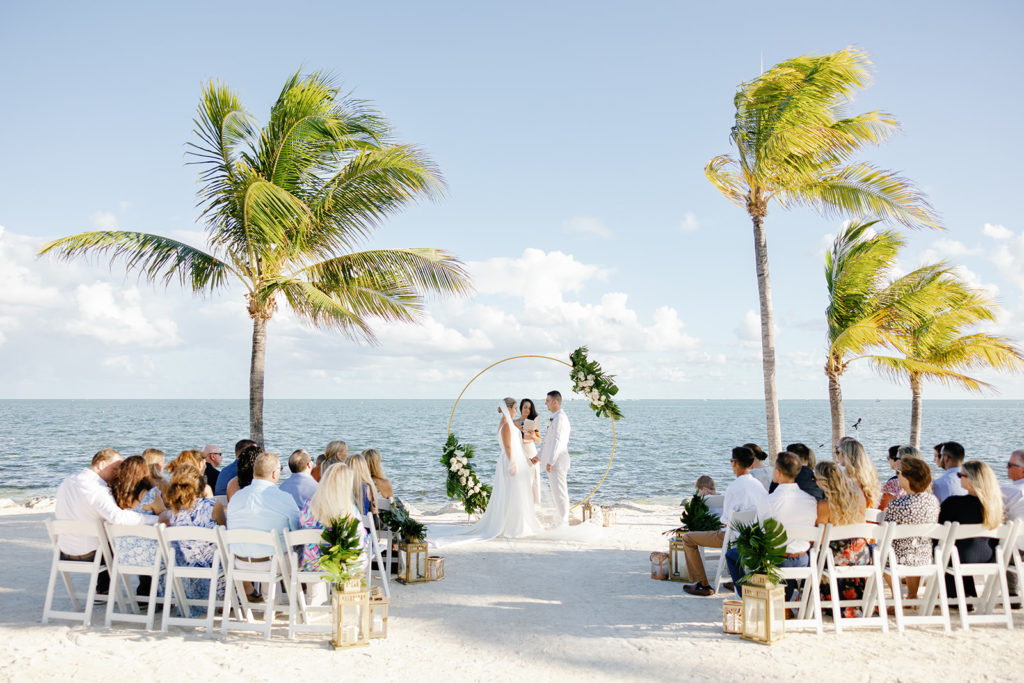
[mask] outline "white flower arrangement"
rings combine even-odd
[[[598,416],[608,417],[613,420],[619,420],[623,414],[611,398],[619,391],[613,380],[613,376],[603,373],[599,364],[587,358],[587,347],[580,347],[571,354],[572,368],[570,372],[570,377],[573,381],[573,391],[585,397],[589,400],[591,408]]]

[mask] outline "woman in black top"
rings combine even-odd
[[[1003,505],[998,481],[990,466],[980,461],[970,461],[963,464],[959,474],[962,486],[968,491],[967,495],[951,496],[940,504],[939,522],[958,522],[962,524],[982,524],[989,529],[996,529],[1003,522]],[[955,541],[961,563],[990,563],[995,561],[995,549],[999,541],[990,538],[969,538]],[[971,598],[976,596],[973,577],[964,577],[964,593]],[[955,596],[955,585],[951,576],[946,575],[947,591],[950,596]]]

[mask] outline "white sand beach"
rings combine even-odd
[[[667,547],[663,531],[677,525],[678,507],[631,505],[620,508],[616,526],[596,529],[579,542],[525,540],[478,543],[445,550],[447,578],[438,582],[409,586],[393,585],[388,638],[359,649],[333,652],[323,636],[307,635],[290,642],[282,625],[268,642],[256,634],[236,633],[212,638],[172,628],[167,634],[127,625],[110,628],[39,622],[51,555],[43,524],[50,511],[12,507],[0,512],[0,676],[3,681],[89,680],[202,680],[213,681],[330,680],[749,680],[1019,680],[1018,633],[990,625],[946,634],[939,628],[913,628],[903,635],[866,630],[835,635],[827,622],[825,634],[791,633],[776,645],[764,646],[721,633],[721,599],[685,596],[679,583],[650,580],[648,553]],[[424,521],[461,522],[465,515],[447,513]],[[1016,611],[1016,628],[1024,628],[1024,612]],[[103,622],[99,607],[94,621]]]

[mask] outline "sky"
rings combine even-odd
[[[0,398],[241,398],[247,396],[251,330],[241,290],[231,289],[207,298],[142,282],[105,262],[60,263],[34,257],[43,241],[78,232],[112,228],[160,233],[201,245],[204,235],[196,207],[197,172],[184,155],[201,89],[212,78],[227,84],[261,123],[287,77],[297,70],[329,72],[388,117],[400,140],[421,146],[442,170],[448,187],[444,198],[411,206],[380,229],[365,247],[429,246],[448,249],[467,264],[477,290],[471,297],[430,301],[420,325],[375,324],[379,346],[360,345],[336,333],[308,329],[282,309],[268,326],[267,398],[454,398],[477,372],[511,355],[564,357],[581,344],[619,380],[621,398],[760,398],[762,394],[758,307],[750,221],[706,181],[702,169],[711,156],[732,151],[728,137],[737,85],[777,62],[806,53],[825,54],[853,44],[873,57],[874,82],[850,104],[850,111],[885,110],[901,122],[901,134],[858,158],[901,172],[924,189],[947,230],[908,232],[900,269],[948,258],[973,285],[988,289],[1001,305],[998,319],[984,330],[1024,340],[1024,230],[1017,197],[1024,180],[1018,129],[1024,96],[1024,6],[1016,2],[902,2],[878,11],[828,3],[559,2],[306,3],[284,11],[279,3],[172,3],[5,3],[0,10],[0,149]],[[783,399],[826,399],[823,254],[842,223],[809,210],[772,207],[766,221],[776,323],[777,382]],[[566,384],[562,367],[535,359],[501,364],[466,395],[533,394]],[[853,365],[842,383],[848,398],[905,398],[910,390],[880,377],[864,362]],[[1024,377],[978,373],[999,389],[989,397],[1024,399]],[[928,386],[925,398],[966,398],[961,390]]]

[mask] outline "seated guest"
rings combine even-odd
[[[713,495],[717,495],[713,478],[708,475],[702,475],[695,481],[695,493],[705,497]]]
[[[222,452],[219,446],[209,444],[203,447],[202,453],[205,460],[204,475],[209,486],[215,490],[220,472],[217,468],[220,467],[222,460]]]
[[[802,466],[800,459],[797,455],[789,452],[778,453],[775,465],[774,481],[779,485],[757,507],[757,518],[760,523],[771,517],[784,526],[814,526],[817,516],[817,502],[814,497],[802,490],[795,482]],[[809,543],[805,541],[791,540],[786,544],[786,554],[781,566],[786,567],[803,567],[809,565]],[[745,574],[740,565],[737,548],[730,548],[725,555],[735,591],[742,597],[740,580]],[[787,581],[786,592],[786,599],[790,600],[796,585],[796,581]]]
[[[1004,516],[1007,521],[1013,520],[1024,519],[1024,449],[1012,451],[1006,464],[1010,484],[1002,487],[1002,492],[1004,507]],[[1017,594],[1020,583],[1016,572],[1008,572],[1007,576],[1011,594]],[[1024,536],[1018,540],[1018,552],[1024,560]]]
[[[357,499],[360,503],[362,514],[371,514],[376,515],[378,511],[377,506],[378,493],[372,479],[365,457],[361,454],[349,456],[346,462],[349,466],[353,473],[354,483]]]
[[[196,467],[200,472],[204,472],[205,460],[201,451],[192,449],[181,450],[175,459],[166,468],[167,472],[172,475],[175,468],[185,465]],[[204,474],[201,475],[202,493],[203,497],[213,497],[213,488],[209,485]]]
[[[844,437],[840,441],[836,451],[836,462],[845,469],[845,473],[862,492],[867,502],[867,507],[874,508],[880,503],[881,493],[877,471],[870,461],[862,444],[854,438]]]
[[[743,445],[755,454],[755,460],[754,464],[750,469],[750,475],[758,481],[765,487],[766,491],[772,483],[774,468],[769,466],[767,462],[768,455],[756,443],[748,443]]]
[[[825,494],[815,481],[813,466],[817,463],[813,450],[801,443],[788,444],[785,451],[797,455],[801,463],[801,468],[795,482],[801,490],[815,498],[819,502],[825,500]],[[779,484],[772,482],[767,490],[772,493]]]
[[[93,457],[89,468],[68,476],[61,483],[56,493],[55,516],[56,520],[77,520],[93,522],[104,521],[116,524],[155,524],[158,517],[120,508],[115,500],[109,486],[116,476],[122,463],[121,455],[115,449],[102,449]],[[73,561],[93,561],[97,547],[97,538],[62,533],[57,539],[61,559]],[[104,569],[97,581],[97,593],[106,594],[109,586],[109,574]]]
[[[887,461],[890,468],[894,473],[882,486],[881,491],[881,498],[879,504],[879,509],[884,511],[888,505],[892,500],[906,494],[899,489],[898,475],[899,467],[899,445],[894,445],[889,447]]]
[[[289,459],[288,464],[291,474],[280,486],[281,490],[286,492],[293,496],[297,506],[301,509],[317,490],[317,483],[310,473],[313,468],[313,463],[311,457],[305,450],[300,449],[293,452]]]
[[[238,456],[235,461],[236,469],[236,476],[227,484],[226,495],[229,502],[235,493],[246,487],[252,482],[254,475],[254,468],[256,459],[262,452],[258,446],[254,445],[249,445]]]
[[[198,527],[212,529],[226,522],[224,508],[211,497],[201,497],[200,486],[202,482],[202,475],[198,469],[190,465],[183,465],[175,469],[165,497],[166,505],[170,513],[169,525]],[[183,540],[176,543],[182,562],[189,567],[211,567],[217,548],[217,543]],[[189,598],[201,598],[208,595],[208,579],[186,578],[182,579],[186,593]],[[223,577],[221,577],[217,595],[223,597]]]
[[[965,459],[965,449],[960,443],[950,441],[940,444],[935,448],[939,449],[937,464],[945,471],[943,475],[934,480],[932,486],[932,491],[941,504],[948,497],[966,495],[967,491],[962,484],[961,467]]]
[[[311,472],[311,476],[319,483],[322,477],[323,465],[326,460],[326,456],[322,453],[317,456],[315,466]]]
[[[1003,521],[1003,505],[998,481],[992,469],[985,463],[976,460],[963,463],[959,476],[967,493],[959,496],[950,496],[940,503],[939,522],[958,522],[962,525],[969,524],[980,524],[989,529],[996,529]],[[990,563],[995,561],[995,549],[998,544],[997,538],[968,538],[955,541],[961,563]],[[964,577],[965,596],[976,597],[973,577]],[[953,576],[947,575],[946,580],[948,596],[956,595]],[[943,450],[944,455],[952,442],[947,442]]]
[[[819,509],[819,520],[837,527],[846,525],[863,523],[865,519],[866,501],[860,488],[853,484],[835,462],[825,461],[816,464],[815,473],[818,484],[825,493],[826,499],[817,505],[824,506],[824,520]],[[830,542],[829,548],[836,566],[868,565],[871,561],[871,552],[867,538],[849,538]],[[843,578],[838,580],[839,600],[858,600],[862,598],[866,582],[865,578]],[[821,585],[821,597],[823,601],[831,601],[831,585],[823,578]],[[843,608],[843,616],[856,618],[861,612],[860,608],[850,606]]]
[[[390,480],[384,476],[382,465],[382,454],[378,449],[373,448],[364,450],[362,454],[366,460],[375,487],[382,497],[389,499],[393,497],[393,489]]]
[[[110,485],[111,492],[117,505],[124,510],[132,510],[144,513],[152,513],[157,505],[162,512],[163,506],[151,498],[149,504],[144,504],[144,499],[157,491],[150,478],[154,469],[147,464],[143,456],[130,456],[123,461],[119,470]],[[123,563],[135,565],[150,565],[154,560],[157,550],[157,540],[132,536],[119,536],[114,540],[113,551]],[[151,576],[140,576],[136,595],[148,595],[151,587]]]
[[[326,469],[320,484],[313,496],[306,504],[300,514],[300,524],[302,528],[323,529],[335,519],[345,517],[361,517],[354,492],[353,471],[344,463],[337,463]],[[308,544],[303,550],[301,567],[302,571],[317,571],[319,568],[320,544]],[[369,536],[361,524],[364,551],[369,548]]]
[[[236,443],[234,449],[235,461],[224,467],[218,476],[216,485],[213,492],[217,496],[226,495],[228,485],[237,475],[237,458],[246,447],[253,446],[257,446],[256,442],[249,439],[242,439]]]
[[[158,487],[160,494],[166,489],[168,481],[164,472],[166,461],[166,457],[164,451],[153,448],[147,448],[140,454],[150,471],[149,479],[153,487]]]
[[[755,455],[748,447],[733,448],[730,463],[736,479],[728,485],[724,495],[722,522],[727,528],[733,514],[737,512],[754,509],[767,498],[768,494],[762,485],[750,475],[750,470],[755,460]],[[683,585],[684,591],[692,595],[709,596],[714,594],[714,590],[709,584],[698,547],[722,548],[726,529],[714,531],[694,531],[683,534],[682,538],[688,574],[696,582]]]
[[[884,521],[911,525],[937,523],[939,515],[939,502],[931,492],[931,470],[922,458],[901,455],[898,475],[900,488],[908,493],[895,499],[886,507]],[[895,539],[892,545],[898,564],[909,566],[920,566],[933,563],[933,546],[932,539],[925,537],[911,537],[904,539]],[[917,599],[920,577],[907,577],[908,599]]]

